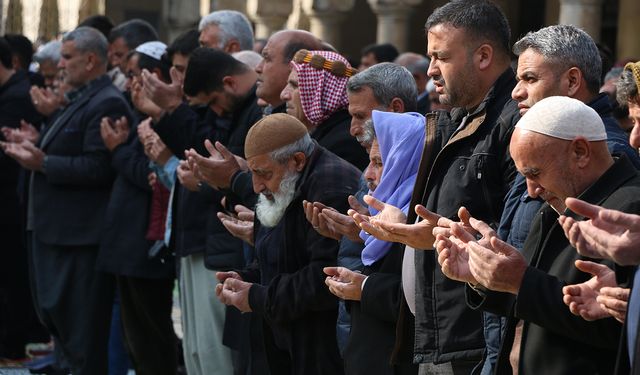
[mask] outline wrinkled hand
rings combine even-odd
[[[252,283],[245,282],[233,277],[227,277],[222,284],[216,286],[216,294],[220,301],[226,305],[234,306],[242,312],[252,312],[251,308],[249,305],[249,291],[252,285]]]
[[[147,177],[149,186],[153,187],[156,183],[158,181],[157,174],[154,172],[150,172]]]
[[[348,215],[344,215],[333,208],[322,205],[323,207],[318,215],[318,223],[321,228],[332,233],[331,238],[336,238],[333,236],[343,236],[355,243],[365,243],[360,236],[361,229],[356,223],[353,218]],[[369,215],[368,209],[361,204],[352,194],[347,199],[352,210],[362,215]]]
[[[17,143],[0,142],[0,148],[4,151],[6,155],[17,161],[23,168],[34,171],[42,171],[45,154],[31,142],[24,140],[23,142]]]
[[[360,301],[361,299],[362,283],[366,277],[365,275],[355,272],[343,267],[324,267],[323,272],[328,275],[325,280],[325,284],[329,287],[329,291],[336,296],[344,300],[349,300]]]
[[[255,212],[241,205],[236,205],[234,208],[237,214],[237,217],[232,216],[222,212],[218,212],[217,216],[228,231],[234,236],[253,246],[254,244],[254,224]]]
[[[432,231],[440,216],[427,210],[424,206],[416,205],[415,211],[423,220],[414,224],[406,224],[406,217],[402,211],[396,207],[379,201],[376,199],[367,195],[364,199],[369,206],[379,211],[378,214],[370,218],[360,215],[352,215],[352,211],[349,212],[356,222],[364,231],[369,233],[378,239],[390,242],[397,242],[405,244],[419,250],[433,249],[433,245],[435,241]]]
[[[605,318],[612,316],[621,322],[624,322],[629,294],[629,290],[617,287],[614,271],[604,265],[588,261],[577,260],[574,265],[581,271],[591,274],[593,277],[587,281],[579,284],[570,285],[563,287],[563,301],[574,315],[580,315],[584,320],[590,321]]]
[[[181,160],[177,169],[177,176],[179,181],[183,186],[189,190],[194,192],[199,191],[200,188],[198,179],[196,179],[194,175],[190,169],[187,162],[183,160]]]
[[[64,96],[58,94],[54,92],[48,88],[41,88],[36,86],[32,86],[30,90],[30,94],[32,102],[35,108],[38,112],[46,117],[48,117],[52,114],[58,109],[62,107],[64,103]]]
[[[166,84],[159,79],[156,74],[152,73],[145,69],[142,70],[141,76],[145,93],[148,98],[157,106],[166,110],[169,112],[173,112],[182,102],[183,96],[181,74],[176,74],[177,70],[172,67],[170,71],[171,78],[172,80],[170,84]]]
[[[584,221],[577,221],[572,218],[563,215],[559,219],[565,234],[572,246],[576,248],[579,254],[587,257],[605,259],[610,259],[621,265],[636,265],[640,263],[640,250],[637,246],[640,241],[640,216],[621,212],[616,210],[607,209],[573,198],[567,198],[565,202],[568,208],[580,215],[591,219]]]
[[[19,128],[13,128],[4,126],[0,129],[5,139],[9,142],[16,143],[20,143],[25,140],[35,144],[40,134],[36,128],[31,124],[21,119]]]
[[[114,121],[108,117],[103,117],[100,124],[100,133],[105,145],[109,151],[113,151],[118,146],[126,142],[129,135],[129,125],[126,117],[122,116],[121,118]]]
[[[134,106],[137,110],[149,116],[155,120],[155,121],[159,121],[164,114],[163,108],[159,106],[149,98],[147,93],[144,88],[143,84],[141,80],[134,80],[131,85],[130,92],[131,90],[131,99]]]
[[[441,266],[443,274],[450,279],[469,283],[473,285],[479,284],[469,269],[469,255],[464,242],[454,236],[447,237],[439,233],[436,237],[435,248],[438,254],[438,261]],[[451,228],[455,234],[458,231],[465,232],[458,223],[452,223]]]
[[[491,237],[488,246],[483,246],[477,242],[473,241],[469,242],[466,246],[469,254],[469,267],[472,275],[479,283],[491,290],[510,293],[517,294],[520,288],[524,274],[527,268],[527,263],[523,255],[518,250],[504,242],[497,237]]]
[[[472,218],[470,212],[463,206],[458,209],[458,218],[460,219],[460,223],[463,229],[468,232],[470,236],[466,236],[464,237],[474,238],[478,234],[478,230],[474,229],[470,222],[472,219],[477,221],[476,219]],[[447,238],[451,236],[450,224],[456,222],[452,220],[445,217],[440,217],[437,222],[437,225],[433,228],[432,233],[434,237],[440,234]],[[495,232],[491,228],[487,226],[491,231],[486,234],[490,236],[496,236]]]
[[[233,176],[238,170],[247,169],[246,162],[241,158],[233,154],[225,147],[220,142],[216,142],[215,147],[209,140],[205,140],[204,145],[211,156],[205,157],[199,154],[193,149],[187,150],[185,154],[190,165],[197,177],[211,186],[217,189],[223,189],[229,187]]]
[[[157,135],[153,129],[151,125],[152,119],[151,117],[147,117],[147,118],[141,121],[138,125],[136,129],[140,143],[144,145],[150,137],[157,137]]]
[[[162,140],[158,137],[154,137],[153,141],[152,141],[145,145],[145,153],[150,159],[160,166],[164,166],[167,162],[173,155],[171,151]]]

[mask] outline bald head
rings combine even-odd
[[[411,52],[401,53],[395,60],[395,63],[404,67],[412,74],[417,86],[418,94],[422,94],[426,89],[427,83],[429,80],[427,73],[429,66],[429,60],[426,56]]]
[[[274,107],[282,104],[283,102],[280,98],[280,94],[286,85],[290,70],[289,63],[297,51],[301,49],[316,50],[322,49],[322,42],[310,32],[302,30],[285,30],[274,33],[269,39],[262,52],[263,60],[255,69],[258,74],[257,89],[256,93],[258,97]]]
[[[558,213],[563,213],[566,209],[564,202],[567,197],[577,197],[600,178],[613,164],[613,160],[607,148],[606,141],[588,141],[583,137],[579,137],[573,140],[564,140],[522,129],[515,129],[510,144],[510,152],[518,171],[526,178],[528,194],[532,197],[539,197],[545,201]]]

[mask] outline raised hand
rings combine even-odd
[[[571,245],[577,249],[578,253],[586,257],[611,259],[621,265],[634,265],[640,263],[640,251],[637,246],[640,240],[640,216],[621,212],[616,210],[607,209],[573,198],[567,198],[565,202],[568,208],[580,215],[591,219],[584,221],[577,221],[570,217],[562,216],[558,219]]]
[[[150,73],[147,69],[143,69],[141,76],[145,93],[148,98],[157,106],[171,112],[177,108],[182,102],[183,95],[182,88],[182,82],[179,76],[175,71],[175,68],[171,68],[170,72],[172,80],[170,84],[165,83],[160,80],[155,73]]]
[[[9,142],[16,143],[20,143],[25,140],[35,144],[40,134],[36,128],[31,124],[21,119],[19,128],[13,128],[4,126],[0,129],[5,139]]]
[[[361,300],[362,283],[366,277],[365,275],[355,272],[343,267],[324,267],[323,272],[328,275],[325,280],[325,284],[329,287],[329,291],[336,296],[344,300],[352,300],[357,301]]]
[[[121,144],[125,143],[129,135],[129,125],[126,117],[122,116],[121,118],[114,121],[108,117],[103,117],[100,124],[100,133],[106,148],[112,151]]]
[[[570,285],[563,287],[563,301],[569,308],[572,313],[580,316],[584,319],[590,321],[609,317],[613,316],[623,323],[626,312],[629,290],[617,287],[614,271],[605,265],[600,264],[588,261],[577,260],[575,263],[576,268],[593,276],[588,281],[578,284]],[[603,290],[608,294],[603,294]]]
[[[496,237],[490,237],[489,243],[485,246],[473,241],[467,243],[466,246],[469,256],[469,268],[473,276],[479,283],[491,290],[517,294],[520,288],[524,274],[528,266],[526,261],[522,254],[516,249]]]
[[[241,205],[236,205],[234,208],[237,214],[237,217],[232,216],[222,212],[218,212],[217,216],[228,231],[234,236],[253,246],[254,244],[254,224],[255,212]]]
[[[239,170],[246,169],[246,161],[230,152],[226,147],[219,142],[215,142],[215,147],[209,140],[205,140],[204,144],[210,156],[206,158],[193,149],[187,150],[185,154],[189,162],[190,166],[198,178],[216,189],[229,188],[233,175]]]

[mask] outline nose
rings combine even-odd
[[[630,138],[629,141],[632,147],[636,148],[634,149],[639,149],[640,147],[640,122],[636,121],[634,125],[630,134]]]
[[[351,136],[355,137],[361,134],[362,132],[362,121],[352,118],[351,124],[350,127],[350,132]]]
[[[257,74],[261,74],[262,72],[263,67],[264,63],[264,59],[262,59],[256,66],[254,70],[255,70]]]
[[[257,177],[254,175],[252,175],[252,179],[253,189],[256,194],[258,194],[262,192],[265,188],[265,186],[263,182]]]
[[[290,92],[288,84],[282,91],[280,95],[280,99],[284,101],[289,101],[291,96],[290,97]]]
[[[60,58],[59,62],[57,66],[58,69],[64,69],[65,67],[64,58]]]
[[[538,196],[544,192],[544,188],[543,188],[537,183],[527,178],[526,180],[527,186],[527,191],[529,196],[533,198],[537,198]]]
[[[365,170],[363,175],[365,179],[367,182],[371,182],[375,181],[375,175],[373,172],[372,166],[373,162],[370,162],[370,163]]]
[[[437,62],[435,58],[431,58],[430,61],[429,66],[427,70],[427,75],[430,77],[432,77],[440,75],[440,73],[437,67]]]
[[[514,88],[511,95],[513,99],[519,102],[525,100],[527,97],[527,93],[525,89],[523,87],[523,81],[518,81],[518,82]]]

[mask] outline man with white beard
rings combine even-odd
[[[340,374],[344,372],[336,341],[335,328],[337,313],[337,298],[330,293],[324,284],[323,267],[335,265],[337,260],[338,241],[320,235],[305,218],[302,201],[319,201],[342,212],[348,209],[348,196],[358,190],[360,171],[347,162],[318,145],[309,135],[306,127],[295,117],[281,113],[268,116],[259,121],[249,130],[245,142],[245,155],[252,174],[253,190],[259,195],[254,232],[257,261],[256,267],[238,272],[220,272],[216,275],[222,283],[216,287],[216,294],[223,303],[234,306],[243,312],[252,312],[263,317],[265,350],[271,374]]]

